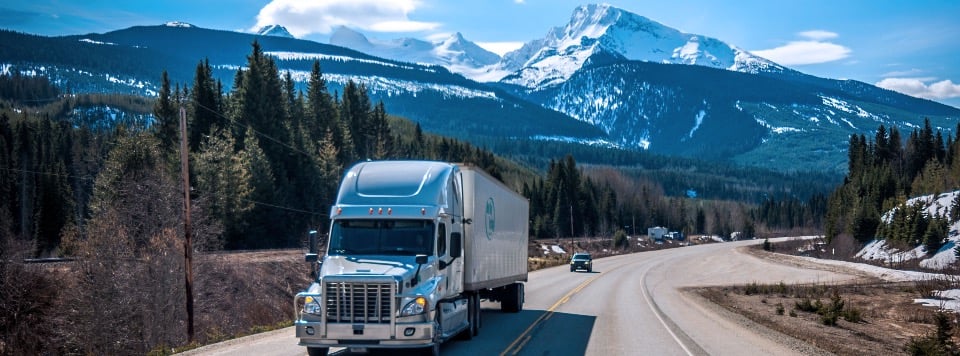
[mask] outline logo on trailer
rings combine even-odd
[[[486,203],[485,214],[485,224],[486,236],[489,241],[495,229],[495,212],[494,201],[491,196]]]

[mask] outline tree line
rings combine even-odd
[[[531,200],[531,235],[537,238],[585,236],[611,236],[619,229],[636,236],[652,226],[664,226],[688,234],[714,234],[727,237],[735,231],[766,231],[820,227],[817,196],[807,203],[787,194],[771,195],[756,208],[754,203],[667,195],[663,183],[649,180],[650,172],[578,166],[572,154],[549,162],[543,175],[498,157],[486,150],[457,140],[425,134],[418,124],[389,116],[383,103],[372,103],[363,85],[348,81],[341,93],[330,93],[318,62],[314,62],[305,90],[298,90],[289,72],[283,74],[255,41],[245,67],[237,70],[229,93],[214,77],[208,59],[198,62],[191,85],[172,84],[165,71],[154,104],[132,97],[101,94],[64,97],[34,114],[5,111],[0,119],[0,162],[5,167],[0,180],[0,192],[5,198],[0,206],[0,229],[36,242],[35,255],[61,255],[71,249],[60,240],[77,241],[88,237],[86,227],[98,212],[91,203],[98,200],[95,182],[113,178],[120,181],[103,183],[122,188],[124,179],[138,176],[130,172],[115,174],[104,170],[116,166],[139,170],[156,169],[169,185],[179,178],[178,148],[180,107],[186,112],[190,160],[191,196],[196,206],[194,220],[209,223],[200,230],[201,249],[250,249],[300,246],[305,231],[325,228],[329,206],[335,197],[337,181],[346,167],[361,159],[428,159],[473,163],[505,181]],[[76,110],[80,107],[101,107],[105,104],[127,109],[112,113]],[[645,161],[669,166],[670,162],[654,157]],[[106,198],[123,200],[104,188]],[[20,80],[36,87],[35,80],[20,76]],[[152,114],[152,121],[143,117],[144,110]]]
[[[878,237],[899,245],[913,247],[925,244],[927,253],[935,253],[946,241],[949,223],[958,220],[956,216],[926,213],[923,201],[907,205],[908,197],[932,195],[936,198],[942,193],[954,190],[960,185],[960,143],[949,134],[945,135],[941,129],[934,130],[926,119],[924,127],[913,130],[905,139],[896,127],[887,128],[881,124],[873,137],[868,139],[864,134],[850,136],[848,172],[842,185],[832,192],[829,198],[825,224],[826,237],[831,240],[840,236],[849,236],[863,244]],[[953,201],[951,210],[957,213],[960,201]]]

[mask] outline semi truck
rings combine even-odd
[[[499,303],[504,312],[520,312],[524,302],[524,287],[528,274],[527,265],[529,204],[526,199],[477,167],[436,161],[366,161],[352,166],[343,176],[336,199],[330,210],[330,225],[325,255],[320,260],[313,241],[305,259],[312,264],[316,278],[306,290],[296,295],[294,302],[296,336],[311,356],[326,355],[333,346],[363,351],[374,348],[418,348],[432,355],[440,354],[440,344],[457,336],[468,339],[478,335],[481,324],[481,299]]]

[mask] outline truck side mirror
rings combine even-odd
[[[450,234],[451,241],[450,239],[450,256],[455,259],[461,257],[462,249],[462,234],[459,232],[454,232]]]
[[[306,254],[305,255],[305,262],[307,262],[311,263],[316,262],[319,260],[318,255],[317,253],[308,253]]]

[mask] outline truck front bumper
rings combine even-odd
[[[387,348],[415,348],[431,346],[434,341],[434,326],[433,322],[423,323],[370,324],[354,324],[332,323],[326,324],[299,320],[295,322],[296,337],[300,339],[299,345],[310,347],[348,347]]]

